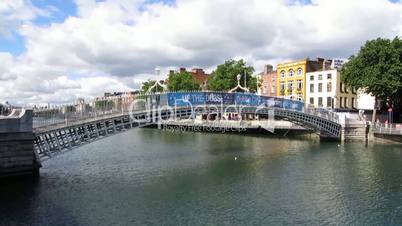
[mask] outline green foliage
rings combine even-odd
[[[149,80],[144,82],[143,81],[141,89],[140,94],[144,94],[148,92],[148,91],[156,82],[156,80]],[[164,88],[158,85],[154,87],[151,91],[151,92],[155,92],[157,91],[161,92],[163,89]]]
[[[114,106],[114,102],[111,100],[99,100],[95,102],[95,109],[98,110],[111,110]]]
[[[345,83],[347,85],[357,89],[362,88],[376,97],[381,99],[394,98],[398,96],[402,89],[402,41],[398,36],[392,40],[379,38],[375,40],[367,41],[365,45],[360,50],[357,56],[351,56],[348,62],[343,66],[342,73],[342,79]]]
[[[200,90],[201,88],[190,72],[177,72],[179,73],[174,73],[169,75],[168,83],[168,87],[169,91],[185,91]]]
[[[252,66],[247,66],[245,61],[242,59],[237,61],[232,59],[231,60],[227,60],[224,64],[218,65],[217,70],[213,71],[210,78],[208,82],[208,89],[218,91],[228,91],[237,86],[237,75],[240,73],[241,77],[240,81],[242,86],[244,86],[244,77],[246,73],[246,82],[247,88],[249,88],[251,92],[256,92],[257,88],[257,78],[251,76],[253,75],[254,69]]]

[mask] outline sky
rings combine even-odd
[[[156,78],[154,71],[156,66],[162,70],[162,74],[166,74],[168,70],[183,67],[190,69],[196,67],[203,68],[210,72],[218,65],[229,59],[244,59],[259,72],[263,70],[263,64],[276,64],[284,61],[318,57],[333,58],[347,58],[356,53],[366,41],[380,37],[389,38],[402,35],[402,3],[398,0],[0,0],[0,102],[8,101],[13,104],[20,105],[64,104],[73,102],[77,98],[82,97],[88,99],[103,95],[104,92],[127,91],[138,89],[142,81]]]

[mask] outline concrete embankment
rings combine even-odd
[[[1,117],[0,120],[0,178],[4,178],[25,175],[37,175],[41,166],[39,158],[35,155],[34,146],[34,141],[35,137],[32,128],[32,110],[22,110],[21,112],[17,112],[7,117]]]

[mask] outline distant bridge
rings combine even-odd
[[[135,100],[130,109],[117,112],[109,110],[100,112],[96,111],[77,114],[55,114],[51,116],[36,114],[33,120],[35,137],[34,147],[41,159],[50,157],[55,154],[63,152],[127,130],[132,128],[155,124],[159,121],[173,117],[178,118],[184,118],[193,117],[197,114],[221,114],[225,113],[238,114],[254,114],[260,116],[272,116],[276,118],[292,122],[315,131],[321,136],[340,140],[342,128],[336,113],[323,109],[319,109],[306,105],[302,102],[275,97],[261,96],[253,94],[243,93],[208,92],[172,92],[170,93],[162,93],[140,96]]]

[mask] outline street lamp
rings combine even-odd
[[[150,87],[146,93],[151,93],[153,88],[155,88],[156,90],[157,93],[157,90],[158,85],[162,87],[164,89],[166,89],[166,86],[160,83],[159,78],[160,70],[157,66],[155,69],[156,79],[156,80],[155,84]]]
[[[160,68],[156,67],[155,68],[156,82],[156,84],[159,83]],[[158,85],[156,85],[156,86],[155,89],[156,87],[156,92],[158,92]]]
[[[240,84],[241,75],[239,73],[237,76],[237,86],[230,90],[229,89],[229,93],[231,93],[235,91],[239,88],[245,92],[249,92],[249,91],[246,87],[242,87]]]

